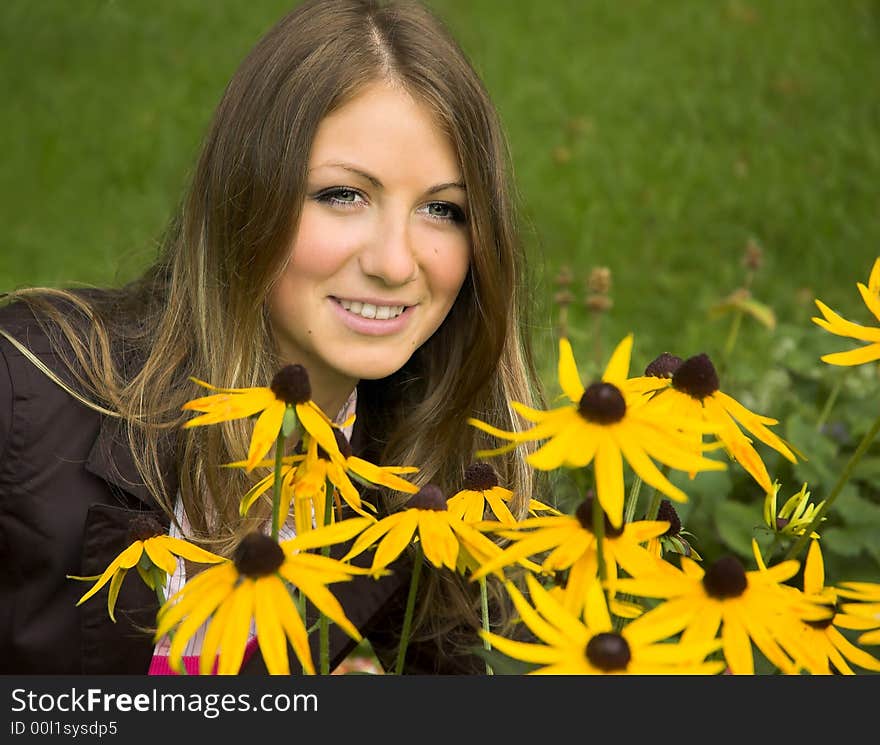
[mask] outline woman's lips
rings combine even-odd
[[[385,319],[370,319],[349,311],[342,306],[338,298],[330,298],[335,312],[345,326],[356,333],[373,336],[382,336],[398,333],[408,325],[415,306],[406,306],[402,313],[393,318]]]

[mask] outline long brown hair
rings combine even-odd
[[[521,426],[508,401],[540,404],[540,391],[530,351],[524,251],[519,243],[508,148],[495,109],[476,72],[443,24],[421,4],[370,0],[307,0],[281,19],[253,48],[230,80],[205,138],[188,193],[165,237],[158,261],[140,279],[119,291],[94,295],[38,288],[9,294],[38,306],[53,319],[73,351],[83,390],[123,418],[142,477],[170,516],[176,495],[165,493],[160,466],[162,448],[174,441],[182,502],[196,536],[213,542],[214,550],[228,550],[260,515],[244,520],[238,516],[238,501],[254,478],[238,470],[217,468],[245,454],[251,426],[246,420],[182,431],[181,404],[199,394],[189,375],[226,387],[265,386],[280,366],[264,302],[287,261],[304,199],[310,147],[321,119],[376,80],[393,81],[430,109],[454,145],[466,187],[472,255],[470,271],[450,313],[436,333],[391,377],[358,384],[359,423],[367,429],[376,462],[419,465],[418,482],[434,482],[450,495],[462,488],[463,474],[478,447],[492,445],[465,420],[471,415],[510,430]],[[502,483],[517,495],[511,511],[522,517],[532,493],[532,472],[518,452],[493,460]],[[457,609],[445,620],[429,611],[439,603],[424,603],[420,627],[428,634],[439,634],[471,605],[469,601],[448,605]],[[58,310],[58,296],[77,306],[90,322],[84,325]],[[442,583],[434,582],[424,597],[433,598]]]

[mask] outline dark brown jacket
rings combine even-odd
[[[0,674],[146,674],[154,648],[148,628],[154,621],[158,600],[133,569],[125,578],[116,606],[116,624],[110,620],[107,609],[107,587],[77,608],[76,602],[91,585],[65,577],[99,575],[129,543],[129,522],[136,514],[151,513],[167,526],[168,521],[141,481],[116,420],[87,408],[53,382],[7,340],[0,335]],[[402,560],[391,576],[379,580],[363,577],[330,586],[352,623],[372,642],[381,655],[399,632],[409,575]],[[0,308],[0,327],[21,342],[62,379],[72,383],[69,371],[28,308],[21,302]],[[412,647],[407,673],[456,673],[480,671],[480,660],[471,657],[444,661],[432,651]],[[354,641],[331,623],[331,670],[354,648]],[[241,672],[266,673],[258,652]],[[176,477],[170,461],[166,477],[170,494],[176,492]],[[317,663],[317,634],[312,634],[313,656]],[[298,669],[296,657],[290,653],[291,667]],[[359,557],[365,564],[371,557],[367,551]],[[336,546],[333,554],[340,555],[345,548]]]

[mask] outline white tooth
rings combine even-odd
[[[376,308],[375,318],[378,319],[385,320],[389,318],[392,310],[390,306],[380,306]]]
[[[363,306],[362,302],[355,301],[350,303],[349,310],[353,313],[360,314]]]
[[[377,309],[376,310],[376,306],[365,302],[360,310],[360,315],[367,318],[375,318]]]
[[[396,306],[394,310],[394,315],[395,317],[400,315],[404,310],[406,306],[400,305],[402,306]]]
[[[340,300],[339,302],[342,307],[347,310],[350,310],[352,305],[350,301],[344,300]]]

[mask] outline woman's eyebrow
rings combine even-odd
[[[335,162],[324,163],[309,169],[309,173],[320,168],[331,167],[341,168],[350,172],[360,177],[369,182],[375,187],[380,189],[385,188],[379,179],[358,167],[346,162]],[[426,190],[426,194],[433,194],[451,188],[465,189],[464,183],[460,181],[446,182],[435,185]]]

